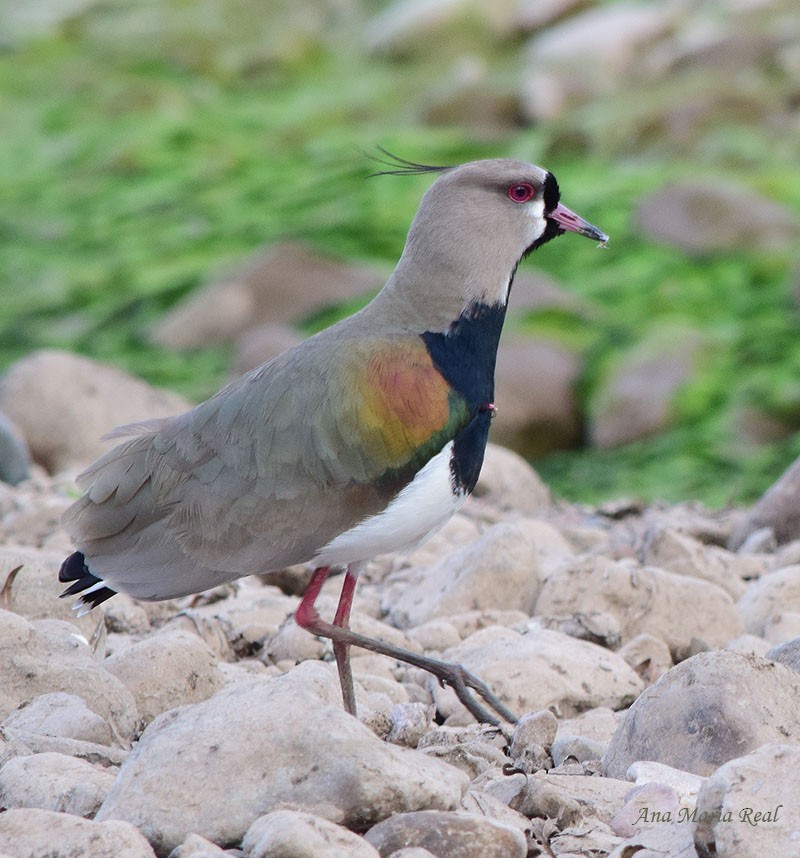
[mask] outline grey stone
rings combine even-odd
[[[669,32],[673,25],[674,11],[666,6],[653,7],[640,3],[618,2],[591,8],[545,29],[530,40],[527,47],[528,67],[523,77],[521,99],[523,114],[530,120],[536,122],[556,118],[585,101],[595,98],[621,85],[634,70],[641,54],[652,44]]]
[[[242,843],[244,858],[379,858],[379,852],[363,838],[328,820],[305,812],[287,809],[277,810],[258,818],[249,828]]]
[[[793,639],[777,645],[768,650],[764,657],[783,664],[796,672],[800,673],[800,638],[793,638]]]
[[[0,718],[4,718],[20,706],[45,693],[61,691],[81,697],[91,709],[108,723],[119,740],[129,738],[133,733],[137,718],[135,701],[124,685],[96,662],[86,641],[75,626],[59,620],[38,620],[31,623],[16,614],[0,610],[0,663],[4,664],[3,681],[0,685]]]
[[[673,662],[669,648],[663,640],[652,635],[642,633],[630,639],[618,650],[618,654],[626,661],[647,684],[655,682],[673,666]]]
[[[538,712],[527,713],[520,718],[515,727],[508,753],[515,767],[529,773],[552,767],[552,759],[550,753],[550,749],[555,739],[558,723],[556,717],[548,710],[542,710]]]
[[[526,837],[517,829],[477,815],[462,813],[449,813],[432,810],[411,813],[397,814],[372,827],[364,837],[383,855],[389,855],[398,849],[413,846],[422,846],[440,858],[524,858],[527,854]]]
[[[16,485],[30,476],[31,462],[30,454],[25,440],[4,413],[0,412],[0,480],[11,485]]]
[[[447,660],[460,663],[488,684],[495,694],[517,713],[542,708],[550,708],[559,715],[568,716],[595,706],[623,707],[633,701],[642,688],[641,682],[634,672],[619,656],[598,646],[550,630],[534,629],[524,634],[500,627],[491,627],[475,633],[444,655]],[[439,711],[447,716],[462,709],[451,689],[432,688]]]
[[[223,849],[197,834],[189,834],[181,845],[177,847],[169,854],[168,858],[231,858],[231,853]]]
[[[795,214],[785,207],[760,195],[752,189],[739,186],[729,182],[701,182],[696,180],[668,185],[646,196],[640,201],[636,215],[637,226],[645,236],[677,247],[687,252],[700,255],[743,248],[781,251],[794,246],[800,233],[800,222]]]
[[[643,830],[655,826],[664,826],[664,820],[677,821],[680,808],[679,797],[673,788],[668,785],[656,782],[648,782],[634,787],[627,794],[624,804],[612,819],[610,825],[615,834],[624,837],[631,837]]]
[[[653,761],[640,760],[630,766],[627,773],[628,778],[633,780],[637,786],[649,783],[656,783],[666,785],[675,791],[682,807],[691,808],[695,807],[699,791],[706,779],[698,775]]]
[[[582,615],[590,618],[599,614],[609,614],[617,619],[623,644],[643,632],[662,639],[677,658],[685,657],[698,639],[710,646],[721,646],[742,632],[742,621],[731,597],[719,587],[706,581],[672,573],[652,567],[641,567],[631,560],[615,561],[602,557],[581,558],[565,564],[547,578],[542,586],[536,606],[536,616],[555,617]]]
[[[705,338],[703,334],[692,329],[670,330],[660,328],[646,336],[638,345],[627,350],[611,364],[597,386],[589,406],[589,437],[592,445],[601,449],[608,449],[655,436],[670,425],[675,415],[674,403],[679,390],[694,377],[698,356]]]
[[[267,323],[295,323],[303,321],[312,312],[379,289],[385,281],[385,273],[368,267],[352,265],[324,255],[301,242],[281,242],[256,252],[236,270],[197,290],[165,316],[153,330],[152,338],[156,343],[170,348],[185,349],[234,339],[245,331]]]
[[[549,749],[555,740],[558,728],[558,721],[551,711],[545,709],[527,713],[521,716],[515,726],[512,738],[510,753],[513,757],[516,751],[520,750],[530,744],[538,745]]]
[[[94,816],[108,793],[115,779],[115,773],[95,766],[83,760],[57,753],[42,753],[10,759],[0,770],[0,805],[5,808],[23,807],[62,812],[84,817]]]
[[[429,851],[421,847],[406,847],[397,850],[391,853],[387,858],[439,858]]]
[[[386,737],[387,741],[396,744],[403,745],[407,747],[416,748],[423,735],[427,733],[431,726],[434,713],[432,706],[419,702],[396,703],[390,712],[391,726],[391,731]]]
[[[634,835],[618,845],[609,853],[608,858],[628,858],[634,854],[638,858],[662,858],[666,855],[676,858],[697,858],[697,853],[694,847],[692,825],[686,822],[672,822],[654,826]]]
[[[576,352],[548,341],[529,338],[512,338],[501,341],[497,356],[495,392],[496,416],[492,424],[492,442],[511,449],[528,459],[542,456],[557,450],[571,449],[579,446],[582,438],[582,416],[577,397],[577,385],[581,369],[579,357]]]
[[[780,636],[776,639],[771,636],[772,627],[778,622],[784,613],[800,611],[800,565],[794,565],[768,573],[750,584],[747,590],[739,601],[738,606],[747,631],[752,634],[771,640],[776,643],[781,641]]]
[[[4,758],[29,754],[55,753],[73,757],[107,768],[121,765],[128,755],[128,750],[110,745],[105,745],[64,737],[49,736],[4,726],[2,733],[13,748],[7,755],[0,753],[0,764]]]
[[[797,833],[800,829],[800,809],[794,799],[800,792],[800,748],[797,744],[767,743],[745,755],[729,761],[716,770],[702,787],[698,796],[695,835],[695,844],[701,856],[715,855],[719,858],[739,858],[744,855],[768,855],[772,858],[795,858],[797,851]]]
[[[112,441],[102,441],[101,436],[118,426],[146,419],[174,415],[191,407],[185,399],[171,392],[158,389],[114,367],[66,352],[42,349],[32,353],[13,364],[0,379],[0,407],[17,426],[28,444],[33,459],[51,473],[88,464],[112,446]]]
[[[68,738],[103,745],[115,744],[116,738],[111,728],[105,719],[88,708],[85,702],[81,697],[63,692],[53,692],[40,695],[32,700],[29,704],[14,711],[3,721],[2,728],[50,736]]]
[[[87,856],[98,858],[155,858],[155,854],[143,836],[131,825],[125,822],[113,821],[102,823],[91,821],[69,814],[30,808],[11,809],[0,815],[0,850],[15,858],[51,858],[54,854],[54,844],[58,844],[58,857]]]
[[[548,488],[535,471],[522,456],[495,444],[488,443],[480,476],[472,497],[485,500],[504,511],[513,511],[530,515],[536,515],[547,510],[550,505],[550,493]]]
[[[733,550],[740,548],[747,538],[763,528],[770,528],[779,545],[785,544],[800,537],[800,458],[790,466],[750,509],[731,535],[728,546]]]
[[[403,628],[466,611],[487,608],[517,609],[529,614],[532,610],[539,590],[539,571],[536,547],[526,536],[525,530],[512,521],[492,526],[474,543],[445,556],[432,568],[421,569],[412,579],[404,592],[392,600],[390,618],[397,625]]]
[[[663,528],[650,535],[640,559],[644,565],[652,565],[675,573],[703,579],[722,587],[732,598],[737,599],[742,595],[745,589],[745,584],[742,579],[740,559],[737,555],[715,546],[707,546],[690,536],[669,528]]]
[[[788,668],[761,658],[723,651],[701,653],[680,663],[640,695],[613,736],[604,759],[604,771],[612,777],[625,777],[629,766],[638,760],[651,760],[700,775],[707,775],[720,765],[767,742],[791,739],[800,742],[800,717],[796,704],[800,686],[800,678]]]
[[[57,619],[66,621],[76,626],[87,640],[92,642],[92,649],[101,659],[104,653],[106,632],[102,612],[78,618],[68,600],[58,599],[65,586],[58,582],[57,575],[65,554],[19,545],[0,546],[0,591],[3,595],[3,608],[31,620],[46,619]]]
[[[579,736],[561,735],[554,741],[551,750],[553,765],[557,767],[570,759],[581,763],[596,760],[602,759],[607,748],[607,743]]]
[[[487,792],[508,803],[511,807],[529,818],[535,817],[555,820],[560,829],[576,825],[583,816],[608,824],[623,805],[626,796],[632,787],[627,781],[604,777],[592,777],[582,774],[548,773],[540,772],[531,776],[516,774],[510,776],[498,776],[483,787]]]
[[[192,831],[216,843],[238,843],[256,818],[286,806],[309,811],[338,824],[363,829],[393,813],[428,807],[451,808],[457,806],[466,787],[466,777],[451,767],[413,751],[379,741],[370,730],[342,710],[338,682],[332,670],[318,662],[304,662],[283,676],[241,682],[221,691],[208,700],[164,713],[149,725],[123,767],[96,819],[124,819],[137,825],[160,853],[169,853]],[[180,782],[172,775],[180,769]]]
[[[198,636],[187,631],[177,629],[159,632],[108,657],[102,665],[125,685],[134,697],[140,718],[146,724],[162,712],[180,706],[205,700],[224,686],[224,678],[210,649]]]

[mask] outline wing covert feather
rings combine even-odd
[[[156,563],[159,556],[181,570],[183,591],[191,592],[246,574],[308,560],[335,536],[382,508],[423,463],[442,448],[466,422],[466,408],[433,366],[422,339],[411,334],[380,341],[327,336],[331,329],[241,378],[191,411],[153,426],[142,424],[143,434],[124,442],[88,469],[80,480],[88,495],[70,508],[64,522],[87,557],[102,557],[103,574],[112,584],[116,579],[135,595],[136,581],[155,580],[153,570],[136,573],[134,557]],[[176,564],[176,546],[197,571],[187,580],[186,563]],[[115,556],[127,579],[123,582],[114,563]],[[160,574],[172,579],[169,567]]]

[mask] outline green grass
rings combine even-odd
[[[602,374],[619,355],[662,326],[694,326],[707,338],[703,367],[676,403],[676,426],[656,439],[614,451],[560,453],[536,464],[558,491],[573,499],[596,500],[617,495],[701,500],[716,504],[755,498],[800,452],[796,439],[757,448],[738,439],[734,414],[741,405],[758,406],[793,429],[800,425],[800,341],[790,256],[742,251],[697,260],[642,239],[632,226],[632,213],[641,194],[697,172],[734,178],[800,211],[800,176],[783,163],[790,144],[763,145],[767,135],[745,126],[711,136],[707,147],[676,157],[654,151],[610,154],[599,147],[561,144],[570,134],[561,127],[520,130],[494,140],[478,140],[458,127],[432,128],[420,122],[415,99],[445,61],[400,65],[364,58],[356,51],[329,52],[314,45],[281,63],[223,63],[218,56],[142,49],[93,38],[91,28],[77,27],[0,54],[0,255],[0,369],[36,347],[65,347],[105,360],[197,399],[212,393],[226,376],[231,350],[218,347],[190,355],[170,353],[148,341],[154,320],[198,286],[263,244],[291,235],[345,257],[392,264],[400,252],[406,230],[428,178],[366,178],[373,167],[358,150],[381,144],[412,159],[449,163],[477,157],[506,155],[544,162],[559,177],[564,202],[613,236],[606,251],[567,235],[526,262],[547,271],[598,308],[590,320],[562,312],[533,315],[524,328],[578,348],[587,360],[581,391],[588,402]]]

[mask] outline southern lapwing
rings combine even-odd
[[[356,711],[348,648],[355,645],[425,669],[450,686],[478,720],[497,724],[497,719],[471,695],[471,688],[504,720],[516,720],[485,684],[460,666],[431,659],[350,631],[349,616],[359,570],[377,554],[408,551],[430,537],[460,508],[478,480],[492,417],[496,352],[514,274],[524,256],[567,230],[606,243],[607,235],[563,206],[555,177],[543,169],[518,160],[481,160],[454,167],[430,167],[396,159],[382,173],[434,173],[439,175],[422,199],[397,266],[380,293],[360,311],[248,373],[184,415],[125,426],[111,435],[126,439],[91,465],[76,481],[85,494],[66,511],[63,521],[78,550],[63,561],[58,580],[71,583],[63,596],[81,595],[76,607],[86,612],[121,590],[140,600],[161,600],[193,594],[249,574],[279,570],[291,564],[311,562],[316,569],[294,617],[301,628],[332,640],[347,711]],[[314,604],[331,567],[346,567],[340,599],[332,624],[321,619]]]

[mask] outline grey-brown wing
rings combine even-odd
[[[330,351],[307,348],[292,360],[281,357],[243,378],[185,415],[134,427],[137,434],[102,457],[78,478],[85,495],[65,513],[64,524],[84,553],[92,573],[139,598],[163,598],[195,592],[253,572],[270,570],[309,559],[334,536],[386,505],[387,495],[370,484],[377,465],[364,459],[358,444],[343,436],[339,416],[349,406],[346,389],[331,397],[332,373]]]

